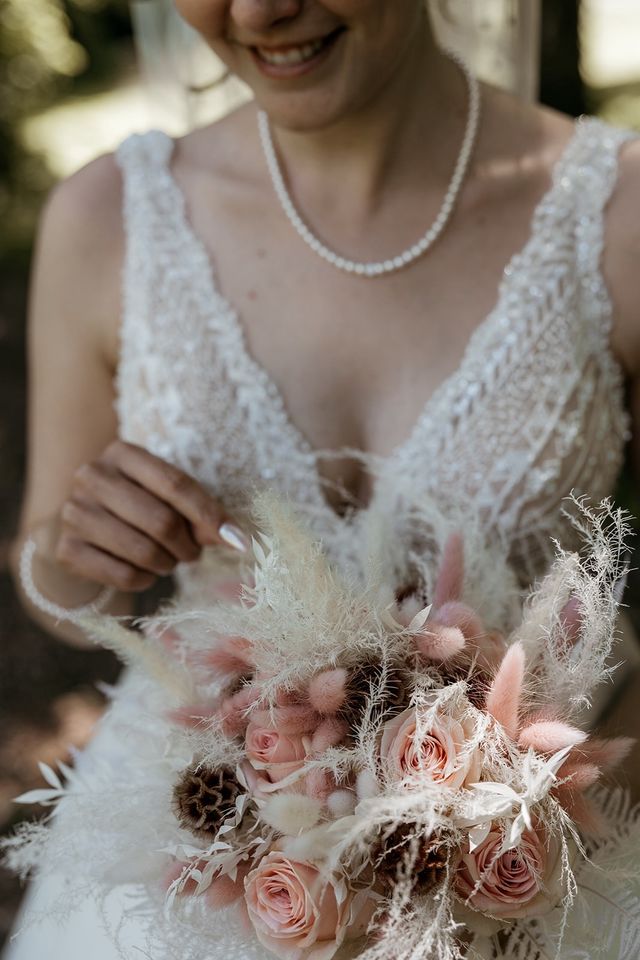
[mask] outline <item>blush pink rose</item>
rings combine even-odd
[[[553,839],[547,844],[547,834],[540,828],[525,831],[518,846],[511,850],[500,852],[504,838],[500,831],[492,829],[486,838],[473,852],[463,852],[456,876],[456,892],[470,908],[504,920],[539,916],[551,911],[562,899],[564,891],[562,879],[562,863],[560,843]]]
[[[250,721],[246,731],[245,746],[246,755],[254,769],[263,771],[270,783],[277,783],[303,767],[310,750],[310,739],[305,735],[297,732],[285,733],[277,729]]]
[[[335,954],[345,937],[351,902],[348,896],[339,904],[334,883],[310,863],[291,860],[281,852],[273,851],[265,856],[247,877],[245,883],[245,898],[248,914],[260,943],[279,957],[294,960],[328,960]]]
[[[383,732],[380,750],[381,758],[386,767],[387,776],[392,780],[400,781],[408,777],[418,780],[425,777],[451,788],[456,789],[480,779],[481,755],[478,748],[469,744],[475,732],[475,722],[473,717],[448,707],[427,720],[430,715],[429,711],[410,708],[386,723]]]

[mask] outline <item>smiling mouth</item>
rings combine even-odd
[[[275,47],[269,48],[258,46],[254,46],[250,48],[256,59],[263,64],[276,68],[296,67],[305,64],[310,63],[330,48],[340,35],[345,31],[341,26],[324,37],[301,44],[277,48]]]

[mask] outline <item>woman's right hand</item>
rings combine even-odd
[[[244,552],[248,546],[247,538],[228,516],[222,506],[193,478],[139,446],[115,439],[98,458],[75,469],[71,493],[60,509],[56,543],[54,549],[55,560],[67,571],[79,577],[131,593],[146,590],[161,576],[170,574],[178,562],[196,561],[204,545],[223,544]]]

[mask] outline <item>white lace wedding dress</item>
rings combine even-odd
[[[541,573],[553,554],[553,536],[570,545],[574,531],[559,511],[571,489],[596,501],[611,493],[619,471],[628,430],[621,371],[609,347],[612,307],[601,271],[604,211],[616,181],[619,148],[633,135],[591,119],[580,121],[533,216],[530,239],[505,268],[495,307],[474,332],[458,368],[427,402],[409,437],[379,464],[374,500],[399,513],[406,478],[432,492],[474,505],[488,535],[505,538],[523,585]],[[275,383],[247,352],[239,317],[217,288],[212,264],[186,218],[185,201],[169,168],[173,141],[159,131],[127,139],[117,152],[125,183],[125,216],[128,244],[124,277],[124,304],[117,402],[121,436],[174,463],[206,485],[233,510],[242,513],[252,488],[273,485],[307,512],[311,524],[337,565],[355,564],[363,512],[340,518],[326,501],[318,469],[318,457],[290,420]],[[114,897],[103,917],[90,901],[57,924],[54,916],[32,924],[34,915],[46,912],[61,884],[54,878],[36,880],[19,924],[28,926],[9,949],[5,960],[113,960],[118,954],[102,923],[118,924],[132,889]],[[130,751],[142,748],[117,736],[118,711],[135,709],[136,679],[130,674],[124,681],[126,694],[117,701],[79,765],[90,771],[97,762],[117,765]],[[241,938],[221,953],[213,944],[211,957],[242,958],[264,955]],[[145,957],[145,937],[123,927],[123,957]],[[187,591],[200,572],[197,564],[178,568],[178,589]]]

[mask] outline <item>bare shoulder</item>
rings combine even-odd
[[[620,151],[617,182],[606,213],[606,238],[604,256],[604,270],[614,305],[615,319],[613,341],[614,348],[628,375],[635,379],[640,378],[640,139],[634,139],[626,143]]]
[[[50,194],[42,214],[39,228],[33,276],[33,299],[50,303],[52,309],[37,312],[52,328],[51,335],[58,335],[64,326],[69,333],[77,333],[76,324],[81,323],[82,329],[94,337],[107,356],[114,359],[117,340],[120,308],[120,280],[124,243],[122,217],[122,179],[113,154],[100,157],[57,185]]]
[[[541,105],[526,103],[514,95],[490,86],[484,86],[482,122],[476,155],[476,167],[479,181],[484,189],[494,193],[500,203],[511,201],[531,208],[544,194],[549,187],[555,166],[575,134],[575,121],[571,117]]]
[[[254,193],[262,190],[265,182],[265,173],[259,143],[254,104],[250,102],[241,106],[214,123],[191,132],[176,141],[172,161],[173,170],[182,187],[186,188],[214,207],[219,200],[234,203],[245,197],[249,203],[255,198]]]

